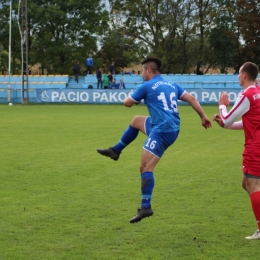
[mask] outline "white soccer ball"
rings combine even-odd
[[[14,104],[10,103],[9,102],[9,106],[12,106]]]

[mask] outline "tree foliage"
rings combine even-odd
[[[145,54],[148,53],[160,57],[163,61],[164,66],[162,69],[169,72],[174,68],[180,58],[185,57],[181,55],[185,50],[183,44],[183,34],[182,30],[187,30],[189,27],[189,13],[191,12],[188,3],[184,3],[180,0],[175,1],[167,0],[160,1],[158,0],[132,0],[134,1],[126,0],[111,0],[112,10],[112,19],[115,25],[136,43],[138,44],[141,42],[147,46]],[[179,25],[183,26],[181,29]]]
[[[50,1],[40,0],[28,0],[28,19],[29,41],[29,63],[32,65],[39,62],[42,66],[42,68],[47,69],[49,73],[69,73],[75,60],[79,60],[83,63],[89,52],[94,54],[97,50],[97,38],[106,30],[108,18],[108,13],[105,9],[101,0],[69,0],[65,1],[61,0]],[[4,1],[3,11],[6,15],[9,6],[7,5],[8,1]],[[13,47],[12,52],[17,52],[15,43],[11,43]],[[15,39],[20,38],[19,33],[13,32]],[[1,30],[6,37],[8,30]],[[4,22],[0,21],[0,24],[7,24],[7,18]],[[7,50],[7,39],[3,45]],[[20,49],[18,45],[17,49]]]
[[[149,49],[149,53],[160,57],[163,61],[163,71],[167,73],[173,72],[178,73],[185,73],[190,72],[191,67],[195,67],[195,71],[198,72],[203,64],[207,64],[210,59],[211,53],[208,38],[213,19],[212,10],[217,7],[215,1],[211,0],[179,0],[175,1],[171,0],[165,0],[161,1],[157,0],[111,0],[113,18],[120,16],[123,22],[116,24],[120,29],[124,30],[126,35],[130,37],[135,41],[141,41],[146,43]]]
[[[61,0],[51,1],[36,0],[31,3],[29,11],[30,23],[30,29],[32,37],[31,49],[34,54],[34,62],[39,61],[40,60],[43,67],[47,68],[49,72],[53,72],[54,67],[56,72],[61,73],[68,73],[71,69],[74,60],[80,60],[84,62],[83,56],[85,59],[89,53],[95,53],[97,50],[97,36],[103,33],[106,28],[107,24],[108,15],[103,6],[99,0],[83,1],[69,0],[65,1]]]
[[[102,60],[102,64],[100,64],[100,67],[104,67],[106,73],[111,62],[115,62],[116,71],[120,71],[125,67],[132,63],[139,63],[139,55],[140,45],[134,43],[125,35],[123,31],[111,29],[109,29],[105,34],[101,42],[102,47],[97,54],[97,57]]]
[[[221,73],[226,73],[228,68],[237,68],[239,65],[240,52],[239,49],[240,45],[239,41],[240,35],[236,21],[234,19],[234,14],[237,10],[236,0],[218,0],[217,3],[218,8],[213,10],[213,25],[210,29],[209,38],[210,47],[212,51],[212,63],[214,67],[220,68]]]
[[[162,61],[162,73],[188,73],[192,72],[199,73],[202,67],[206,73],[210,67],[220,69],[223,74],[228,68],[233,67],[237,71],[244,61],[252,61],[260,65],[260,6],[259,1],[249,0],[133,0],[109,0],[111,8],[110,15],[105,8],[105,2],[101,0],[72,0],[62,1],[28,0],[29,59],[30,66],[40,62],[42,69],[47,69],[48,73],[70,73],[75,60],[79,60],[82,66],[89,53],[93,54],[96,66],[106,69],[113,60],[118,71],[132,63],[137,63],[144,57],[148,55],[158,56]],[[8,67],[9,25],[9,0],[0,0],[0,36],[1,40],[0,57],[0,65],[4,70]],[[20,68],[21,52],[21,39],[17,21],[19,1],[13,1],[12,30],[12,62],[13,72],[18,72]]]
[[[236,20],[239,26],[240,31],[242,38],[242,43],[240,48],[242,56],[244,61],[250,61],[255,62],[259,67],[260,63],[260,5],[259,1],[251,0],[246,1],[244,0],[238,0],[237,5],[239,9],[235,16],[235,20]]]
[[[8,67],[9,59],[9,36],[10,18],[11,18],[11,47],[12,47],[11,51],[12,53],[11,58],[12,64],[11,73],[17,73],[21,67],[20,61],[21,59],[21,38],[19,30],[19,26],[18,7],[17,3],[13,3],[13,9],[11,17],[10,17],[10,1],[2,0],[0,3],[1,8],[0,9],[0,30],[1,48],[0,53],[1,71],[7,71],[9,66]]]

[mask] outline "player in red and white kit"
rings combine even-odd
[[[243,169],[242,184],[243,188],[247,191],[250,197],[253,212],[258,223],[258,228],[255,233],[251,236],[246,237],[246,239],[260,239],[260,87],[255,84],[258,76],[259,70],[256,64],[249,62],[245,62],[240,69],[238,78],[243,90],[235,102],[235,103],[229,112],[226,110],[229,103],[228,93],[224,92],[221,94],[219,102],[219,109],[220,115],[214,115],[213,120],[217,122],[222,127],[235,130],[244,130],[245,138],[245,142],[243,156],[242,171]],[[242,116],[242,121],[235,121]]]

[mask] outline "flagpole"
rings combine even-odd
[[[10,9],[9,26],[9,56],[8,73],[8,101],[10,104],[11,100],[11,88],[10,84],[11,70],[11,35],[12,19],[12,0],[10,0]]]

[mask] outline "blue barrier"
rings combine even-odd
[[[95,89],[70,89],[54,88],[50,89],[46,88],[44,89],[29,89],[29,102],[33,103],[40,102],[53,103],[51,102],[66,103],[88,103],[103,104],[101,103],[110,104],[121,104],[124,100],[134,89],[113,90]],[[223,90],[218,88],[212,89],[202,89],[195,88],[186,90],[191,94],[202,104],[217,104],[220,95]],[[241,92],[242,88],[235,89],[231,88],[224,89],[229,95],[231,104],[233,103]],[[11,93],[12,103],[21,103],[21,89],[11,89]],[[8,91],[7,89],[0,89],[0,103],[7,103]],[[179,101],[179,104],[184,104],[184,102]]]
[[[41,90],[37,89],[36,92],[37,98],[37,102],[42,103],[42,102],[53,103],[51,102],[60,103],[84,103],[107,104],[121,104],[130,93],[134,91],[133,89],[131,90],[127,89],[121,90],[115,90],[93,89],[49,89]],[[219,98],[222,91],[217,89],[190,89],[188,92],[192,95],[202,104],[217,104]],[[238,96],[241,92],[241,89],[225,89],[229,93],[230,101],[231,103],[235,101]],[[185,103],[180,101],[179,103],[181,104]]]

